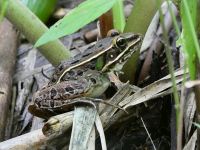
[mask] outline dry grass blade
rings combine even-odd
[[[168,75],[163,78],[145,87],[132,95],[128,97],[119,104],[119,105],[124,107],[126,109],[133,106],[147,101],[153,98],[154,98],[155,95],[160,93],[172,87],[171,79],[170,75]],[[175,72],[176,80],[176,84],[178,84],[183,81],[183,70],[180,70]]]
[[[156,150],[155,144],[154,143],[148,130],[141,116],[141,120],[146,131],[148,135],[148,137],[149,137],[154,149],[155,150]]]
[[[101,143],[102,147],[102,150],[107,150],[106,141],[103,128],[99,115],[97,115],[96,118],[95,124],[100,136]]]
[[[185,135],[185,139],[189,139],[191,135],[191,131],[193,123],[193,122],[195,115],[196,108],[195,97],[194,92],[188,92],[188,95],[183,97],[184,101],[185,99],[184,103],[185,107],[184,105],[184,115],[183,113],[184,118],[182,119],[184,119]]]
[[[71,136],[69,150],[75,150],[80,149],[85,150],[87,149],[87,145],[89,140],[92,129],[94,125],[95,120],[97,112],[95,108],[93,107],[75,107],[73,123],[72,131]]]
[[[183,149],[184,150],[195,150],[195,148],[197,137],[197,129],[193,134],[188,142]]]

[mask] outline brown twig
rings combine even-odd
[[[102,38],[107,36],[108,31],[112,29],[113,29],[113,21],[112,17],[113,19],[112,12],[113,11],[108,11],[108,12],[102,15],[99,19],[100,30],[101,36]]]

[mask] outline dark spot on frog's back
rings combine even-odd
[[[54,107],[54,101],[52,99],[50,102],[50,105],[53,109]]]
[[[100,43],[98,43],[95,45],[95,49],[99,49],[103,48],[103,45],[100,41]]]
[[[57,94],[57,92],[53,87],[50,92],[51,98],[52,100]]]
[[[76,73],[72,70],[71,70],[67,72],[70,76],[74,76],[75,74]]]
[[[71,64],[75,64],[79,62],[79,60],[78,59],[74,59],[71,63]]]
[[[74,92],[74,89],[73,88],[69,86],[70,87],[65,87],[65,91],[71,94],[75,93]]]
[[[39,108],[41,106],[40,101],[41,103],[41,99],[40,98],[36,98],[34,101],[35,105],[36,103]]]
[[[62,64],[61,64],[57,67],[59,68],[55,71],[60,72],[64,69],[64,65]]]
[[[55,74],[54,74],[51,80],[52,83],[55,83],[57,79],[57,75]]]
[[[39,103],[41,100],[38,98],[37,97],[34,101],[35,103]]]
[[[78,70],[77,73],[77,75],[82,76],[83,75],[83,71],[82,70]]]
[[[96,46],[99,48],[100,48],[104,45],[101,43],[98,45]]]
[[[51,82],[55,83],[53,82],[56,82],[56,80],[57,79],[53,78],[52,77]]]

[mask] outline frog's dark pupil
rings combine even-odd
[[[119,39],[117,42],[118,45],[120,46],[124,46],[125,44],[125,40],[123,39]]]

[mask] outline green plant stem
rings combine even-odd
[[[173,60],[171,55],[171,51],[169,47],[169,42],[167,34],[164,23],[163,13],[162,12],[161,7],[159,7],[160,21],[162,27],[164,40],[166,43],[166,52],[167,62],[169,67],[169,71],[171,75],[171,77],[173,88],[173,94],[175,102],[176,116],[176,126],[177,124],[176,128],[178,131],[179,116],[180,108],[179,97],[177,88],[176,84],[176,80],[174,74]],[[159,2],[161,1],[159,0],[158,0]]]
[[[198,19],[200,16],[200,0],[198,0],[197,3],[197,34],[199,39],[200,31],[200,19]]]
[[[0,6],[0,22],[1,22],[4,16],[5,12],[7,8],[8,2],[10,0],[2,0],[2,4]]]
[[[35,43],[40,36],[45,33],[48,29],[29,9],[18,0],[9,0],[9,3],[6,10],[6,16],[15,26],[18,30],[22,32],[31,43]],[[61,61],[70,57],[70,53],[59,40],[55,40],[57,41],[50,42],[38,48],[39,50],[49,61],[51,63],[54,65],[58,65],[60,62]],[[0,0],[0,5],[2,5],[3,1],[4,0]]]
[[[184,112],[185,98],[184,96],[186,88],[185,87],[185,83],[187,79],[187,66],[186,61],[185,59],[184,66],[184,70],[183,79],[181,87],[181,91],[180,102],[180,108],[178,122],[179,122],[177,132],[177,150],[182,150],[182,141],[183,137],[182,139],[183,131],[183,120]]]
[[[125,18],[123,8],[123,1],[121,0],[117,0],[117,2],[113,5],[112,10],[113,16],[113,20],[114,28],[121,32],[123,32],[125,25]]]
[[[186,0],[182,0],[183,7],[185,11],[185,13],[187,17],[188,21],[189,20],[188,24],[189,22],[189,25],[192,36],[194,44],[197,54],[199,60],[200,62],[200,49],[197,36],[195,30],[191,15],[189,10],[188,3]]]

